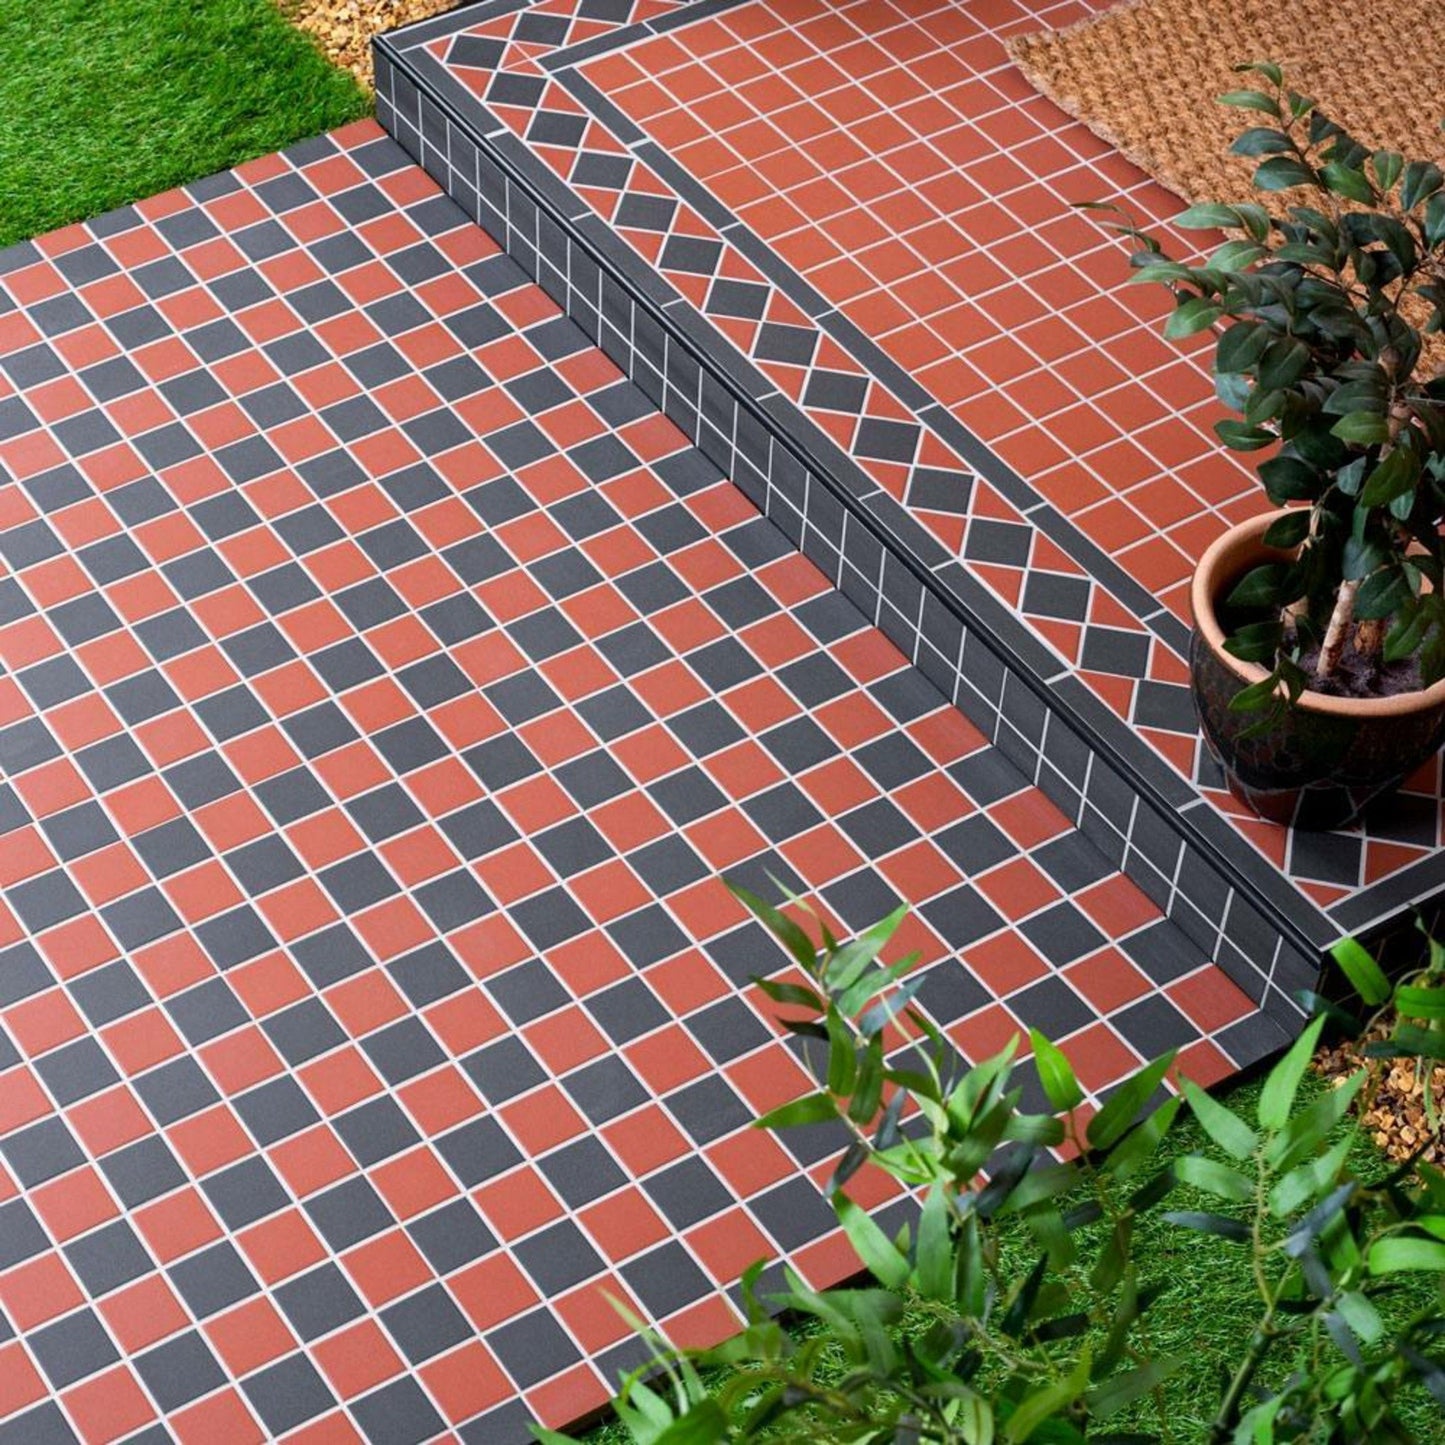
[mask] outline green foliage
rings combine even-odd
[[[1278,65],[1240,66],[1257,86],[1220,97],[1257,120],[1234,141],[1233,153],[1260,159],[1253,178],[1260,191],[1304,193],[1278,217],[1257,204],[1192,206],[1177,221],[1185,228],[1226,230],[1233,236],[1198,265],[1182,264],[1127,219],[1111,224],[1140,247],[1130,257],[1137,281],[1164,284],[1175,298],[1164,334],[1178,340],[1222,323],[1213,363],[1219,399],[1241,417],[1216,424],[1221,442],[1241,453],[1275,449],[1258,471],[1275,506],[1308,505],[1270,537],[1271,545],[1298,551],[1288,564],[1257,568],[1243,579],[1230,604],[1267,617],[1231,638],[1231,652],[1270,668],[1269,684],[1243,692],[1233,705],[1243,711],[1296,700],[1307,681],[1298,660],[1320,644],[1338,605],[1346,619],[1387,623],[1386,660],[1416,657],[1426,685],[1445,675],[1445,549],[1438,526],[1445,508],[1445,377],[1424,375],[1422,337],[1445,326],[1445,177],[1437,165],[1365,148],[1319,112],[1313,100],[1286,88]]]
[[[627,1380],[617,1405],[632,1445],[738,1445],[754,1441],[1049,1445],[1179,1440],[1163,1394],[1171,1375],[1190,1364],[1155,1346],[1172,1279],[1161,1229],[1187,1233],[1232,1256],[1252,1283],[1232,1332],[1234,1348],[1204,1435],[1212,1445],[1306,1441],[1337,1445],[1416,1440],[1399,1404],[1422,1387],[1445,1406],[1445,1310],[1438,1285],[1408,1313],[1397,1306],[1401,1280],[1445,1272],[1445,1176],[1399,1170],[1367,1180],[1351,1164],[1359,1129],[1349,1115],[1366,1073],[1331,1091],[1311,1088],[1305,1071],[1326,1020],[1316,1019],[1264,1080],[1250,1118],[1183,1080],[1178,1095],[1164,1089],[1171,1056],[1150,1063],[1094,1111],[1064,1052],[1034,1033],[1032,1063],[1050,1110],[1025,1112],[1017,1043],[983,1063],[965,1068],[931,1024],[911,1008],[910,958],[886,967],[879,961],[901,913],[848,944],[811,936],[784,912],[738,891],[798,964],[807,982],[759,980],[812,1051],[819,1091],[760,1120],[766,1128],[825,1118],[849,1120],[856,1134],[833,1178],[833,1206],[873,1284],[817,1292],[789,1271],[784,1291],[761,1298],[757,1268],[745,1280],[748,1328],[717,1350],[681,1353],[654,1339],[654,1364]],[[864,1165],[883,1169],[922,1200],[914,1225],[890,1237],[844,1190]],[[1178,1111],[1187,1107],[1208,1143],[1173,1156],[1164,1146]],[[1439,968],[1410,980],[1428,1012],[1438,997]],[[778,1310],[804,1323],[785,1329]]]
[[[330,65],[307,37],[285,21],[272,0],[46,0],[0,6],[0,103],[7,118],[0,132],[0,246],[190,181],[360,117],[371,107],[351,75]]]

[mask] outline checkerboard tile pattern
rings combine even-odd
[[[817,1187],[839,1142],[829,1130],[763,1138],[748,1121],[807,1084],[750,978],[784,962],[716,878],[804,889],[843,930],[911,901],[903,944],[924,954],[923,1004],[966,1057],[993,1049],[1022,1024],[1067,1039],[1096,1098],[1146,1055],[1177,1045],[1192,1075],[1211,1082],[1274,1048],[1283,1036],[719,474],[376,126],[367,123],[0,254],[0,1442],[159,1440],[523,1441],[529,1417],[561,1425],[595,1407],[636,1351],[605,1292],[688,1341],[719,1338],[737,1322],[728,1288],[753,1257],[786,1255],[815,1283],[853,1268]],[[897,1208],[874,1179],[864,1200]]]
[[[1259,504],[1254,484],[1208,433],[1216,411],[1201,354],[1181,355],[1158,338],[1159,298],[1120,290],[1121,252],[1070,201],[1123,194],[1138,213],[1166,225],[1179,203],[1029,88],[1002,51],[1009,32],[1079,18],[1091,7],[1024,0],[999,6],[698,0],[690,4],[541,0],[533,5],[488,4],[401,32],[382,48],[382,119],[711,456],[687,340],[700,336],[715,374],[782,439],[805,444],[863,517],[888,519],[885,549],[929,572],[947,607],[984,609],[974,628],[1008,638],[1017,670],[1110,780],[1089,798],[1019,721],[992,698],[968,709],[1032,776],[1192,932],[1202,937],[1200,898],[1174,900],[1181,856],[1240,883],[1225,912],[1288,919],[1305,954],[1344,930],[1375,928],[1442,887],[1440,770],[1433,764],[1359,828],[1320,840],[1261,824],[1232,801],[1199,743],[1185,684],[1184,579],[1208,540]],[[1149,813],[1146,830],[1164,851],[1134,846],[1134,822],[1112,806],[1121,787]],[[609,316],[608,284],[620,276],[641,319]],[[916,658],[917,622],[892,627],[881,609],[876,620]],[[784,524],[800,503],[769,492],[767,510]]]

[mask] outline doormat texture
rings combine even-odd
[[[1366,146],[1397,149],[1410,158],[1445,158],[1445,0],[1361,0],[1343,7],[1330,0],[1302,0],[1285,7],[1272,0],[1125,0],[1124,4],[1060,30],[1021,35],[1010,42],[1010,53],[1036,87],[1159,181],[1189,201],[1251,198],[1254,161],[1228,155],[1228,147],[1247,122],[1244,112],[1215,104],[1217,95],[1244,84],[1232,68],[1239,63],[1271,59],[1284,67],[1288,85],[1319,100],[1323,110]]]

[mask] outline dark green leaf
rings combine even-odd
[[[1265,546],[1282,550],[1291,550],[1299,545],[1309,533],[1311,513],[1308,509],[1299,508],[1287,511],[1275,519],[1266,530],[1263,540]]]
[[[1223,314],[1223,308],[1205,297],[1190,297],[1180,301],[1168,319],[1164,328],[1165,337],[1173,340],[1182,339],[1208,328]]]
[[[713,1399],[704,1399],[691,1406],[686,1414],[653,1438],[653,1445],[721,1445],[730,1438],[731,1431],[728,1421],[719,1404]]]
[[[1359,499],[1361,505],[1367,507],[1383,506],[1414,489],[1419,477],[1419,462],[1412,451],[1397,447],[1386,454],[1366,480]]]
[[[1228,229],[1237,227],[1241,222],[1236,207],[1219,203],[1200,203],[1189,207],[1175,219],[1174,224],[1184,229]]]
[[[1292,152],[1294,147],[1289,136],[1275,128],[1261,126],[1246,129],[1229,147],[1232,154],[1247,157],[1255,157]]]
[[[1183,1362],[1177,1359],[1162,1357],[1112,1377],[1089,1392],[1088,1400],[1093,1416],[1104,1419],[1155,1389],[1178,1372]],[[1096,1438],[1091,1432],[1090,1439]]]
[[[1276,456],[1260,463],[1257,469],[1271,501],[1281,506],[1294,501],[1314,501],[1323,490],[1323,480],[1320,470],[1302,459],[1292,456]]]
[[[1375,199],[1374,190],[1362,172],[1338,162],[1332,161],[1325,164],[1320,173],[1325,186],[1333,193],[1364,204],[1371,204]]]
[[[841,1192],[834,1197],[835,1212],[861,1262],[884,1288],[895,1290],[902,1289],[910,1277],[911,1269],[908,1260],[862,1207]]]
[[[1278,104],[1273,98],[1261,91],[1249,89],[1224,92],[1217,98],[1219,105],[1251,110],[1277,117],[1281,114]]]
[[[1271,344],[1261,357],[1258,374],[1260,387],[1270,389],[1286,389],[1294,386],[1309,368],[1312,359],[1309,347],[1299,340],[1281,339]]]
[[[1295,158],[1283,156],[1275,156],[1262,163],[1254,173],[1254,184],[1261,190],[1276,192],[1297,186],[1314,184],[1316,179],[1313,171]]]
[[[1214,1213],[1202,1211],[1169,1211],[1162,1216],[1165,1220],[1180,1227],[1215,1236],[1236,1243],[1248,1243],[1251,1238],[1250,1229],[1238,1220]]]
[[[1389,426],[1385,417],[1374,412],[1358,411],[1344,415],[1331,429],[1332,434],[1344,441],[1359,445],[1369,445],[1382,444],[1389,440]]]
[[[1216,370],[1227,373],[1242,373],[1255,364],[1270,342],[1271,334],[1268,328],[1259,323],[1250,321],[1236,321],[1222,333],[1217,345],[1215,362]]]
[[[761,977],[755,976],[752,981],[767,997],[780,1004],[801,1006],[820,1011],[823,1007],[823,999],[812,989],[801,985],[771,980]]]
[[[1284,563],[1267,563],[1252,569],[1244,575],[1227,596],[1227,607],[1245,610],[1274,606],[1285,599],[1281,595],[1289,574],[1290,568]]]
[[[1257,451],[1269,446],[1278,440],[1274,434],[1262,428],[1226,419],[1214,423],[1215,433],[1230,449],[1240,451]]]
[[[1403,168],[1400,191],[1400,205],[1406,212],[1411,211],[1423,200],[1440,190],[1445,181],[1439,167],[1429,162],[1410,161]]]
[[[1231,698],[1228,705],[1229,711],[1242,713],[1264,709],[1279,698],[1281,683],[1277,671],[1269,676],[1242,689]]]
[[[760,920],[806,972],[811,974],[816,963],[816,950],[804,931],[794,922],[779,910],[741,886],[725,883],[733,895],[757,916]]]
[[[1355,597],[1354,614],[1360,620],[1388,618],[1413,597],[1409,583],[1402,570],[1381,570],[1366,578]]]
[[[1386,150],[1375,151],[1371,159],[1371,165],[1377,185],[1382,193],[1387,193],[1393,188],[1403,169],[1403,157],[1397,152]]]

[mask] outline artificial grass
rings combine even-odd
[[[307,38],[285,21],[272,0],[49,0],[0,7],[0,114],[0,247],[215,172],[366,115],[371,103],[351,75],[331,65]]]
[[[1183,1367],[1162,1386],[1173,1441],[1180,1445],[1194,1445],[1204,1439],[1221,1391],[1220,1368],[1235,1364],[1260,1309],[1245,1248],[1169,1225],[1157,1213],[1145,1217],[1136,1225],[1134,1254],[1144,1280],[1167,1279],[1168,1289],[1146,1315],[1151,1353],[1183,1360]],[[1422,1442],[1445,1440],[1445,1420],[1423,1388],[1413,1388],[1400,1414]],[[1435,1276],[1404,1276],[1392,1306],[1381,1306],[1385,1318],[1406,1318],[1429,1306],[1441,1287]],[[1161,1152],[1160,1162],[1197,1149],[1223,1160],[1185,1110]],[[1372,1141],[1362,1134],[1350,1162],[1362,1178],[1375,1178],[1392,1167]],[[1252,1120],[1262,1081],[1250,1080],[1219,1096],[1247,1120]],[[1180,1186],[1162,1208],[1230,1212],[1220,1201]],[[1109,1420],[1110,1428],[1149,1431],[1158,1429],[1158,1416],[1150,1400],[1136,1405],[1127,1417]],[[588,1445],[630,1445],[631,1436],[617,1421],[609,1421],[580,1437]],[[1017,1241],[1019,1274],[1026,1272],[1036,1252],[1022,1225],[1006,1230],[1004,1242]],[[1301,1084],[1299,1108],[1327,1087],[1311,1074]],[[926,1328],[928,1316],[906,1315],[902,1327]]]

